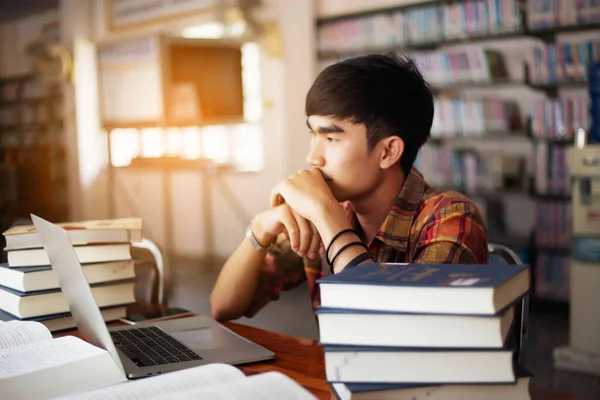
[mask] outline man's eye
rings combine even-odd
[[[328,142],[335,142],[339,140],[333,137],[329,136],[327,138]]]

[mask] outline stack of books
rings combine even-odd
[[[50,265],[50,261],[42,245],[41,240],[33,225],[12,227],[3,233],[6,241],[6,249],[8,263],[0,264],[0,321],[21,320],[31,320],[41,322],[52,332],[76,327],[66,299],[62,294],[57,276]],[[131,242],[142,240],[142,221],[138,218],[121,219],[60,223],[70,238],[85,275],[92,288],[93,294],[106,322],[113,321],[126,316],[126,306],[135,302],[134,293],[135,278],[134,261],[131,255]]]
[[[321,306],[317,311],[320,333],[320,341],[325,350],[326,377],[339,399],[508,399],[529,399],[528,389],[530,374],[517,364],[517,349],[521,339],[514,334],[515,308],[530,289],[530,268],[525,265],[418,265],[369,263],[320,280]]]

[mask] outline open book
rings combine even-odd
[[[48,399],[74,392],[88,390],[125,381],[125,376],[108,352],[73,336],[69,336],[53,339],[49,330],[39,322],[27,321],[11,321],[9,322],[0,322],[0,392],[3,398],[34,399]]]
[[[123,372],[115,363],[108,352],[70,335],[53,340],[49,330],[38,322],[24,321],[0,322],[0,392],[3,398],[34,399],[50,399],[54,398],[80,400],[87,399],[108,400],[137,399],[141,400],[202,399],[247,399],[268,400],[282,399],[311,400],[316,398],[294,381],[281,373],[272,372],[246,377],[238,368],[223,364],[211,364],[128,382]]]
[[[60,398],[60,400],[147,400],[221,399],[276,400],[282,399],[297,400],[312,400],[316,398],[290,378],[278,372],[269,372],[247,377],[238,369],[232,366],[223,364],[209,364],[166,374],[120,384],[106,388]]]

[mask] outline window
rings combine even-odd
[[[257,171],[263,169],[263,152],[262,129],[260,122],[262,115],[262,108],[260,87],[259,46],[253,43],[247,43],[242,46],[242,74],[244,97],[244,124],[170,128],[165,130],[158,128],[128,129],[114,129],[111,133],[111,164],[118,167],[129,165],[134,157],[149,157],[178,156],[189,159],[195,159],[204,158],[213,160],[218,163],[230,163],[239,171]]]

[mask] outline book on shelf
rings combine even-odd
[[[40,316],[27,319],[21,319],[5,312],[0,309],[0,322],[17,321],[31,321],[38,322],[45,326],[51,332],[56,332],[76,328],[76,324],[70,312]],[[127,315],[127,306],[113,306],[111,307],[105,307],[100,310],[102,317],[105,322],[110,322],[119,320]]]
[[[595,62],[600,61],[600,41],[596,40],[581,40],[556,43],[537,44],[529,53],[528,58],[528,78],[530,83],[538,84],[580,82],[586,82],[587,80],[589,66]]]
[[[343,17],[324,21],[319,25],[317,33],[317,46],[319,51],[356,52],[407,46],[457,40],[468,38],[519,32],[523,31],[521,7],[518,0],[477,0],[472,1],[417,5],[411,7],[380,11],[360,16]]]
[[[571,258],[567,255],[555,254],[542,252],[538,252],[536,256],[535,269],[535,275],[534,296],[537,298],[558,301],[569,301],[570,296],[571,264]]]
[[[466,315],[401,313],[320,308],[316,312],[319,324],[320,344],[325,345],[370,346],[450,348],[485,348],[502,347],[506,342],[513,324],[514,308],[510,306],[495,315]]]
[[[344,270],[340,273],[318,280],[321,296],[321,306],[331,308],[417,313],[494,315],[527,293],[530,287],[531,271],[528,265],[456,264],[432,265],[421,264],[402,265],[371,263],[367,263],[354,268]]]
[[[6,287],[0,286],[0,309],[19,318],[24,319],[68,312],[70,311],[68,303],[63,292],[59,289],[24,293]],[[135,282],[129,279],[128,281],[112,282],[95,285],[91,287],[92,293],[99,307],[105,307],[130,304],[135,302],[134,291]]]
[[[509,76],[502,53],[495,50],[478,47],[461,49],[415,52],[411,55],[420,70],[430,84],[442,88],[460,83],[483,84],[509,80]]]
[[[0,282],[2,286],[22,292],[31,292],[55,289],[60,288],[57,276],[50,265],[25,267],[11,267],[7,264],[3,262],[0,266]],[[89,284],[95,284],[125,280],[135,278],[134,260],[128,260],[124,261],[120,261],[86,264],[82,264],[83,272]]]
[[[281,398],[292,398],[300,400],[312,400],[316,398],[294,381],[281,373],[271,372],[246,377],[238,368],[223,364],[210,364],[128,382],[124,373],[117,365],[106,350],[94,346],[73,336],[69,336],[53,339],[50,333],[42,324],[35,322],[0,322],[0,392],[5,398],[33,399],[40,400],[60,398],[77,400],[81,399],[112,400],[143,399],[149,400],[184,399],[200,398],[205,399],[232,398],[262,399]]]
[[[514,101],[490,98],[468,99],[459,97],[439,96],[434,101],[435,111],[431,129],[431,138],[464,137],[484,137],[489,135],[502,136],[507,136],[517,132],[522,132],[524,128],[518,106]]]
[[[455,148],[431,145],[422,147],[419,152],[415,161],[415,167],[420,170],[430,185],[434,187],[460,191],[471,195],[480,193],[487,194],[505,190],[519,191],[524,192],[527,182],[525,178],[526,162],[523,156],[511,156],[489,150],[483,150],[477,151],[466,146],[461,149],[459,145]]]
[[[378,384],[344,383],[331,383],[332,391],[338,400],[483,400],[503,400],[507,399],[520,400],[530,400],[529,387],[531,375],[528,371],[518,370],[517,374],[518,378],[516,384],[486,385],[472,384],[462,385],[458,384],[452,385]]]
[[[516,379],[513,358],[514,348],[511,344],[503,348],[477,349],[463,349],[409,348],[342,346],[325,346],[325,360],[326,378],[328,382],[359,383],[386,383],[469,384],[514,383]]]
[[[568,143],[573,140],[578,129],[584,127],[588,127],[590,123],[589,109],[590,105],[589,99],[587,95],[582,95],[576,96],[570,95],[568,96],[563,96],[559,99],[539,99],[532,102],[530,113],[531,117],[531,129],[533,137],[537,139],[545,139]]]
[[[600,21],[600,5],[596,2],[592,0],[575,1],[571,0],[526,0],[526,12],[528,25],[532,30],[565,26],[572,26],[580,24],[596,23]]]
[[[121,219],[95,220],[57,223],[57,225],[65,229],[73,245],[78,246],[90,244],[127,243],[134,242],[138,242],[142,240],[142,218],[122,218]],[[6,240],[6,246],[5,250],[11,250],[29,248],[42,248],[41,240],[35,230],[34,225],[19,225],[6,230],[3,234]]]
[[[572,206],[570,202],[538,201],[535,206],[535,239],[536,245],[551,248],[569,248],[571,245],[572,219]]]
[[[75,246],[74,249],[80,264],[91,263],[110,262],[115,261],[125,261],[131,259],[130,244],[106,244],[79,246]],[[50,261],[44,249],[42,248],[29,248],[27,249],[13,250],[7,251],[7,259],[9,267],[21,267],[46,265],[50,265]]]

